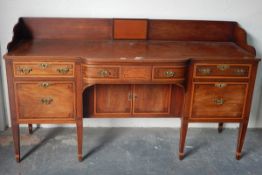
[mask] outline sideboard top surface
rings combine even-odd
[[[232,59],[249,60],[255,58],[255,49],[247,44],[246,37],[246,33],[236,22],[218,21],[203,21],[181,20],[159,20],[137,19],[91,19],[43,18],[20,18],[14,29],[14,35],[12,40],[8,46],[8,52],[5,56],[6,59],[35,57],[34,59],[46,57],[60,58],[67,59],[77,59],[80,57],[86,61],[137,61],[183,61],[191,59],[223,59],[221,60]]]
[[[249,58],[253,55],[238,46],[234,43],[230,42],[197,42],[153,41],[92,41],[70,40],[32,40],[30,41],[24,41],[19,44],[19,46],[9,53],[8,56],[28,56],[41,57],[47,56],[56,57],[81,57],[88,60],[97,59],[109,59],[114,60],[137,59],[150,60],[155,59],[182,60],[186,60],[190,58],[213,58],[217,57],[225,59],[229,57],[235,58],[240,57],[244,57]]]

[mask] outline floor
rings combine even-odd
[[[179,129],[165,128],[86,128],[84,131],[84,152],[85,158],[83,162],[78,162],[76,150],[75,131],[73,128],[56,128],[46,129],[40,128],[35,130],[33,135],[29,135],[25,128],[21,130],[21,144],[22,162],[18,165],[14,159],[11,131],[10,130],[0,133],[0,175],[36,175],[40,174],[49,175],[69,175],[73,174],[98,175],[172,175],[176,174],[183,175],[221,175],[226,174],[235,175],[257,175],[262,173],[262,130],[248,130],[244,150],[244,157],[239,161],[235,160],[235,152],[237,129],[225,129],[222,134],[218,134],[216,129],[196,129],[190,128],[188,133],[186,151],[186,157],[182,162],[178,158]]]

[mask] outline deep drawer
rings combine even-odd
[[[241,118],[242,116],[245,101],[247,93],[247,87],[248,87],[247,83],[194,83],[193,95],[192,102],[191,117],[194,118]]]
[[[50,119],[53,118],[73,118],[75,115],[75,89],[74,82],[61,82],[49,81],[47,82],[16,82],[15,84],[16,102],[17,106],[18,118],[22,119],[29,118],[35,119],[46,118]]]

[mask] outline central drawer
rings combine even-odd
[[[193,88],[194,86],[193,94],[191,114],[191,118],[242,118],[243,111],[247,93],[247,83],[206,83],[194,83]]]
[[[15,88],[18,118],[23,119],[27,118],[34,119],[40,119],[49,118],[47,119],[56,118],[73,118],[75,115],[75,89],[74,82],[54,81],[50,81],[46,82],[15,82]]]

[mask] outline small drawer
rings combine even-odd
[[[242,116],[245,101],[247,93],[247,83],[194,83],[194,88],[193,92],[192,105],[191,117],[194,118],[241,118]]]
[[[173,80],[180,79],[184,79],[185,75],[185,69],[184,67],[168,66],[156,66],[154,67],[153,68],[153,79],[158,80],[170,80],[175,79]]]
[[[88,78],[103,79],[118,79],[119,77],[120,68],[116,66],[83,66],[83,74],[84,78]]]
[[[16,77],[74,77],[74,63],[70,62],[15,62],[13,63],[14,75]]]
[[[41,119],[48,118],[46,119],[59,118],[74,118],[75,114],[75,89],[74,82],[62,82],[48,81],[46,82],[16,82],[15,85],[16,100],[18,117],[20,119]]]
[[[242,78],[248,78],[250,74],[251,66],[252,65],[234,64],[196,64],[195,67],[194,77],[201,78],[211,77],[228,78],[232,77],[237,78],[237,77]]]

